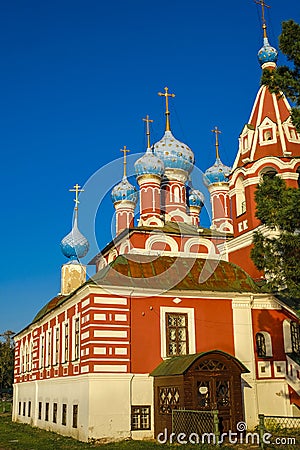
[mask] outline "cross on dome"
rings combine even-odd
[[[264,0],[255,0],[255,3],[259,5],[261,5],[262,9],[262,20],[263,36],[265,38],[267,38],[266,28],[267,28],[265,16],[265,7],[268,8],[270,8],[270,6],[266,4]]]
[[[149,115],[147,115],[146,118],[141,119],[145,122],[146,122],[146,127],[147,143],[147,148],[150,148],[150,126],[149,124],[150,122],[153,123],[153,120],[149,119]]]
[[[74,210],[75,208],[76,216],[78,213],[78,204],[80,203],[78,199],[79,195],[80,192],[84,192],[84,190],[80,188],[82,187],[78,185],[78,183],[75,184],[77,185],[74,185],[73,189],[69,189],[69,192],[75,192],[75,200],[74,198],[75,206]]]
[[[165,97],[166,107],[166,113],[165,111],[166,119],[166,130],[164,131],[170,131],[170,122],[169,115],[170,117],[169,104],[169,97],[174,98],[175,96],[175,94],[171,94],[167,92],[169,91],[168,87],[164,87],[165,93],[159,92],[158,94],[159,96],[163,96]]]
[[[126,153],[128,153],[131,151],[124,145],[123,149],[120,149],[121,153],[122,151],[124,155],[123,160],[123,178],[126,178],[127,176],[126,172],[127,164],[127,160]]]
[[[218,135],[222,133],[221,132],[216,125],[213,130],[211,130],[214,134],[215,132],[215,136],[216,142],[215,141],[216,154],[216,158],[219,159],[219,146]]]

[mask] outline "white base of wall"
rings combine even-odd
[[[89,374],[61,379],[52,379],[22,383],[14,385],[14,394],[13,421],[17,421],[72,437],[82,441],[87,441],[91,439],[97,439],[105,441],[129,438],[138,439],[153,438],[154,429],[153,412],[153,378],[147,375],[115,374]],[[151,430],[131,431],[131,405],[136,406],[144,405],[151,407]],[[73,405],[78,405],[78,423],[77,428],[73,428]],[[67,404],[66,425],[62,425],[62,404]],[[53,403],[57,403],[57,423],[53,423]],[[49,418],[45,421],[46,403],[49,403]],[[41,419],[38,418],[40,401],[42,404]],[[28,417],[28,405],[31,401],[31,417]]]

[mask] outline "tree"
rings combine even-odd
[[[264,271],[266,279],[266,289],[284,296],[294,306],[299,306],[300,296],[300,189],[287,187],[284,181],[278,176],[271,177],[265,176],[261,183],[259,184],[255,194],[255,198],[257,207],[256,212],[256,216],[266,228],[255,231],[253,240],[254,246],[251,252],[251,257],[258,269]]]
[[[287,59],[291,62],[291,67],[283,66],[279,66],[273,71],[266,69],[263,72],[261,83],[268,86],[271,92],[276,92],[279,96],[282,91],[290,100],[294,106],[291,115],[292,121],[299,133],[300,131],[300,25],[291,20],[282,23],[282,32],[279,38],[279,47],[282,53],[286,55]]]
[[[14,334],[12,331],[8,330],[0,335],[1,340],[0,341],[0,395],[4,391],[6,392],[11,390],[13,382],[14,358],[14,344],[12,338]]]

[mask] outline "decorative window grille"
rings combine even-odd
[[[73,417],[72,426],[73,428],[77,428],[78,424],[78,405],[76,404],[77,405],[73,405]]]
[[[266,346],[265,336],[261,333],[257,333],[256,336],[256,346],[257,356],[260,357],[267,357]]]
[[[195,371],[212,371],[210,372],[217,371],[223,371],[227,370],[227,368],[225,364],[223,362],[216,360],[215,360],[210,359],[200,363],[195,369]]]
[[[217,408],[226,406],[226,407],[230,405],[230,384],[228,380],[217,380],[216,383],[216,394]]]
[[[179,388],[177,387],[160,387],[159,390],[159,413],[162,414],[171,414],[173,409],[179,409],[180,403],[180,399]]]
[[[299,324],[295,322],[291,322],[291,336],[292,352],[298,354],[300,354],[300,326]]]
[[[149,406],[132,406],[131,409],[131,430],[150,430],[151,428],[151,407]]]
[[[53,403],[53,423],[57,423],[57,403]]]
[[[49,402],[46,402],[45,407],[45,421],[49,421]]]
[[[198,381],[197,384],[197,400],[198,406],[202,409],[211,409],[211,391],[210,382],[208,381]]]
[[[39,402],[38,407],[38,419],[41,420],[42,414],[42,402]]]
[[[67,404],[63,404],[62,407],[62,425],[66,426],[67,414]]]
[[[76,318],[74,324],[75,331],[74,334],[74,358],[75,360],[79,359],[79,349],[80,345],[79,326],[79,318]]]
[[[184,355],[189,353],[188,345],[188,319],[187,314],[173,313],[166,313],[166,327],[167,349],[167,356],[171,356]]]

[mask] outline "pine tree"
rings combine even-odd
[[[279,38],[279,47],[282,53],[286,55],[287,59],[291,63],[291,67],[283,66],[279,66],[274,71],[264,70],[262,76],[261,83],[268,86],[271,92],[276,92],[279,96],[281,91],[289,98],[293,105],[291,116],[294,124],[298,132],[300,132],[300,25],[291,20],[282,23],[282,32]]]
[[[258,269],[264,271],[266,279],[266,290],[282,295],[292,306],[300,307],[300,189],[287,187],[284,181],[277,176],[272,178],[265,176],[256,191],[255,198],[257,207],[256,216],[261,222],[265,226],[264,230],[259,230],[255,232],[253,241],[254,246],[251,252],[251,257]]]

